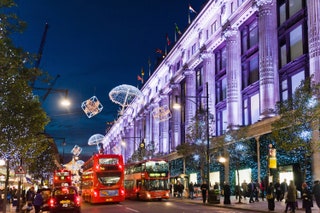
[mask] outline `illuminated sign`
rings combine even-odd
[[[168,175],[165,173],[150,173],[149,176],[152,177],[165,177]]]

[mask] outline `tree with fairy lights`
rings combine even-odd
[[[16,6],[13,0],[0,1],[0,9],[7,12],[0,13],[0,59],[1,63],[0,72],[0,130],[0,158],[5,159],[7,167],[5,186],[5,196],[6,198],[9,178],[10,170],[22,165],[28,167],[33,161],[44,162],[40,159],[38,159],[39,155],[45,151],[49,145],[46,136],[38,133],[44,132],[45,125],[50,121],[49,120],[42,108],[39,99],[34,96],[30,83],[44,74],[38,68],[34,68],[34,63],[37,58],[36,56],[24,51],[22,48],[15,47],[12,37],[13,34],[17,35],[22,32],[26,24],[19,19],[16,14],[12,13],[14,7]],[[3,206],[6,206],[6,199],[4,200]],[[49,165],[51,162],[47,162]]]
[[[277,111],[280,118],[272,124],[272,133],[276,146],[298,158],[301,158],[301,166],[304,180],[306,177],[306,165],[311,162],[311,157],[315,151],[319,150],[320,143],[318,138],[313,137],[314,131],[319,129],[320,106],[319,102],[320,94],[320,84],[312,82],[312,76],[302,81],[298,88],[294,92],[293,96],[277,104]]]

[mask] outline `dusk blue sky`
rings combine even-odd
[[[15,38],[17,45],[32,53],[38,53],[46,22],[49,24],[41,62],[39,67],[54,78],[60,75],[53,87],[56,91],[66,89],[73,105],[67,110],[62,108],[57,104],[62,93],[51,93],[43,103],[44,109],[52,120],[46,128],[46,132],[56,139],[57,146],[61,155],[63,151],[61,138],[65,138],[66,146],[64,146],[65,162],[71,159],[71,150],[76,144],[84,149],[79,158],[85,160],[97,151],[95,146],[88,146],[88,139],[95,134],[105,134],[106,128],[106,122],[116,120],[119,107],[110,100],[108,95],[112,88],[124,84],[142,87],[137,80],[143,66],[145,73],[145,81],[148,76],[148,61],[150,57],[152,72],[158,56],[156,52],[157,47],[164,51],[166,44],[166,35],[167,33],[171,42],[170,50],[174,42],[175,22],[183,33],[188,25],[188,7],[189,3],[198,13],[204,5],[207,0],[89,0],[16,0],[18,6],[15,10],[17,14],[22,20],[26,21],[28,26],[24,33]],[[104,107],[101,113],[91,118],[87,117],[81,108],[81,103],[95,95]],[[45,88],[50,87],[36,80],[35,87]],[[41,98],[45,91],[37,91]],[[197,15],[191,14],[191,21]]]

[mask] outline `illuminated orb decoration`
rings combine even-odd
[[[153,117],[156,121],[161,122],[168,120],[172,117],[172,114],[167,105],[163,105],[165,106],[158,107],[154,109],[153,109],[152,113]]]
[[[79,156],[82,151],[82,148],[77,145],[75,145],[73,149],[72,148],[71,153],[75,156]]]
[[[83,111],[84,111],[88,118],[90,118],[94,116],[102,111],[103,107],[99,100],[98,100],[96,96],[92,96],[91,98],[83,102],[82,101],[81,107]]]
[[[95,134],[91,136],[88,141],[88,145],[98,145],[98,144],[103,142],[104,138],[105,138],[104,135],[100,134]]]
[[[137,97],[141,97],[142,95],[141,91],[137,88],[133,86],[123,84],[125,85],[121,85],[114,88],[109,92],[109,97],[111,101],[121,106],[122,108],[120,112],[120,114],[123,114],[124,109],[130,105],[133,100]]]

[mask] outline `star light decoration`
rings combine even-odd
[[[96,96],[92,96],[91,98],[83,102],[82,101],[81,107],[83,111],[84,111],[88,118],[90,118],[101,112],[103,108],[102,104],[100,102]]]

